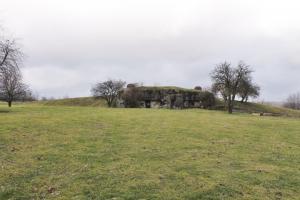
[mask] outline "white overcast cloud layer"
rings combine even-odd
[[[41,96],[68,97],[90,95],[90,88],[93,83],[109,78],[122,79],[128,82],[142,82],[146,85],[175,85],[189,88],[199,85],[206,87],[211,85],[209,74],[216,64],[226,60],[236,65],[239,60],[243,60],[255,70],[254,76],[255,80],[262,88],[262,94],[261,99],[272,101],[280,101],[285,99],[289,93],[300,91],[300,1],[294,0],[188,0],[96,0],[0,0],[0,22],[8,33],[20,39],[25,53],[27,57],[23,69],[25,81]]]

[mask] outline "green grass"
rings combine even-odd
[[[288,117],[300,118],[300,111],[277,106],[273,106],[265,104],[253,103],[245,103],[235,102],[235,104],[234,108],[235,112],[252,113],[271,113],[277,116]],[[222,101],[218,100],[217,102],[216,109],[219,110],[224,110],[224,104]]]
[[[85,106],[102,107],[106,107],[106,104],[104,100],[102,99],[95,98],[91,97],[80,97],[76,98],[69,98],[53,100],[41,101],[35,102],[42,105],[53,106]]]
[[[143,90],[156,91],[173,90],[176,92],[192,92],[197,93],[201,92],[201,91],[193,89],[188,88],[184,88],[173,86],[140,86],[139,88]]]
[[[300,111],[285,108],[255,103],[244,103],[236,102],[235,105],[235,111],[241,112],[252,113],[273,113],[273,114],[282,116],[287,117],[295,117],[300,118]],[[40,101],[35,102],[35,104],[50,106],[82,106],[103,107],[107,107],[106,103],[104,99],[98,99],[91,97],[79,97],[77,98],[70,98],[60,99],[54,100]],[[176,87],[168,86],[170,87],[166,86],[164,87],[145,87],[145,89],[150,88],[152,88],[152,90],[157,90],[162,89],[167,90],[167,89],[196,91],[200,92],[196,90],[185,89]],[[224,110],[224,104],[222,100],[217,99],[217,103],[215,107],[216,110]],[[0,101],[0,105],[6,105],[6,103]],[[17,102],[13,104],[21,104]]]
[[[148,199],[285,199],[300,199],[300,120],[296,118],[262,117],[245,114],[228,115],[224,112],[201,110],[129,109],[113,109],[94,107],[45,106],[38,104],[19,104],[11,109],[0,105],[0,137],[0,199]]]

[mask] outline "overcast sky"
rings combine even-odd
[[[208,87],[211,83],[209,74],[215,65],[226,60],[235,65],[242,59],[255,70],[254,79],[262,88],[260,100],[273,101],[280,101],[285,99],[289,93],[300,91],[300,0],[294,0],[159,0],[25,0],[0,0],[0,22],[6,33],[18,38],[27,57],[25,61],[23,71],[25,81],[41,96],[65,97],[86,96],[90,95],[90,88],[93,83],[111,78],[124,80],[128,82],[142,82],[146,85],[173,85],[191,88],[197,85]]]

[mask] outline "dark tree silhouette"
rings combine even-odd
[[[215,93],[220,93],[223,98],[228,111],[230,114],[234,111],[233,110],[235,99],[238,94],[242,80],[248,79],[250,76],[252,71],[249,66],[242,62],[240,62],[236,68],[231,67],[231,64],[227,62],[223,62],[225,63],[218,64],[215,68],[211,74],[211,79],[212,77],[213,84],[212,88]]]
[[[10,66],[9,66],[1,73],[0,78],[0,99],[7,102],[9,107],[11,107],[13,101],[26,99],[31,93],[29,89],[22,81],[22,76],[20,71],[18,67]]]
[[[247,102],[250,97],[255,98],[257,98],[259,96],[260,92],[260,87],[252,82],[251,77],[247,78],[249,79],[243,79],[241,82],[239,89],[238,95],[239,95],[241,99],[241,103]]]
[[[121,80],[111,80],[111,79],[104,82],[101,82],[97,83],[92,87],[91,92],[94,97],[101,97],[105,99],[107,103],[108,106],[110,107],[114,106],[119,93],[124,87],[126,83],[127,82],[125,82]]]
[[[9,107],[11,107],[13,101],[27,98],[31,93],[26,85],[22,81],[22,75],[19,67],[22,62],[23,58],[23,54],[15,40],[9,40],[0,38],[0,99],[8,102]]]

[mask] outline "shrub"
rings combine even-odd
[[[203,108],[209,108],[209,109],[213,107],[213,105],[214,107],[216,103],[216,99],[213,93],[206,91],[205,91],[200,94],[200,98]]]
[[[141,97],[141,91],[136,87],[127,87],[122,94],[122,98],[124,101],[124,106],[127,108],[136,108],[140,107],[140,105],[139,101]]]

